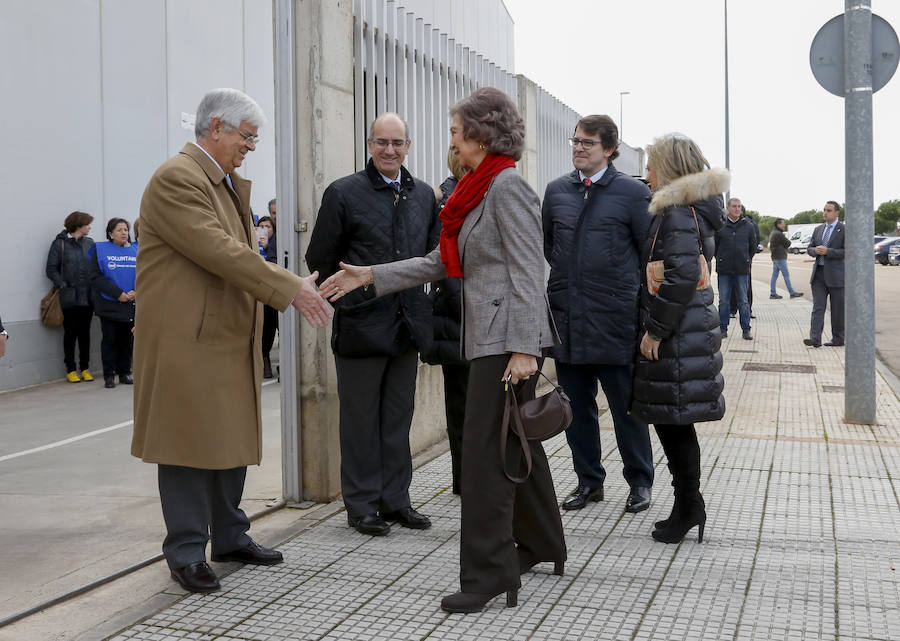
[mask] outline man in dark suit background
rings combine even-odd
[[[812,287],[813,305],[809,338],[803,340],[805,345],[820,348],[824,322],[826,299],[830,299],[832,340],[824,344],[828,346],[844,346],[844,224],[839,221],[840,205],[834,201],[827,201],[823,211],[824,223],[814,230],[807,252],[816,259],[810,282]]]

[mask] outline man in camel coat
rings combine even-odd
[[[292,304],[317,328],[327,324],[332,310],[314,289],[315,274],[303,279],[263,259],[258,252],[250,209],[250,183],[233,171],[256,145],[258,128],[266,122],[261,108],[248,96],[231,88],[208,92],[198,107],[195,130],[197,143],[189,143],[156,171],[146,188],[140,207],[141,233],[137,265],[136,337],[134,355],[134,430],[131,454],[159,467],[159,491],[167,532],[162,548],[174,579],[189,592],[211,592],[220,588],[218,578],[206,562],[206,542],[212,538],[211,559],[269,565],[282,561],[282,553],[258,545],[246,534],[250,523],[240,506],[247,465],[259,464],[261,457],[261,340],[262,303],[283,311]]]

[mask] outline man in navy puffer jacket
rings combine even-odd
[[[618,156],[618,128],[609,116],[593,115],[580,119],[572,139],[574,171],[551,182],[546,189],[542,209],[545,256],[551,267],[548,289],[550,305],[562,342],[550,352],[556,362],[559,381],[572,402],[573,422],[566,432],[579,484],[563,503],[563,509],[582,509],[588,502],[602,500],[606,473],[602,464],[596,397],[598,380],[608,401],[624,466],[623,472],[630,489],[625,508],[629,513],[648,509],[654,472],[648,424],[627,414],[632,394],[632,375],[638,337],[638,306],[640,285],[639,256],[651,219],[648,213],[649,189],[641,182],[616,170],[610,162]]]

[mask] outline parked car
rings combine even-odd
[[[890,265],[900,265],[900,242],[891,246],[889,250],[888,261]]]
[[[889,237],[883,236],[876,236],[878,235],[874,236],[874,245],[878,245],[881,242],[887,239]]]
[[[900,237],[889,237],[874,246],[874,257],[875,261],[883,265],[889,264],[889,253],[891,248],[899,243],[900,243]]]

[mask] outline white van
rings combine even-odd
[[[788,253],[801,254],[806,253],[807,248],[812,238],[812,231],[804,231],[796,231],[789,239],[792,243],[788,249]]]

